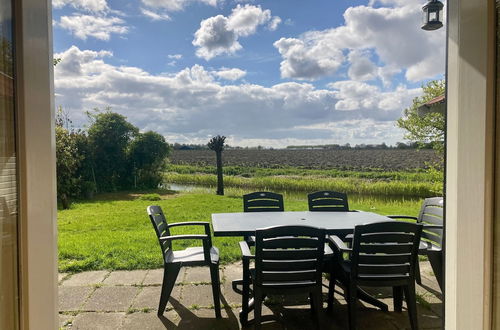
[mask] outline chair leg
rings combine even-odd
[[[239,316],[240,322],[244,327],[248,322],[248,315],[250,308],[249,309],[250,289],[250,281],[249,262],[247,259],[243,259],[243,277],[242,282],[243,280],[242,291],[242,309]]]
[[[216,318],[221,318],[220,294],[220,285],[219,270],[218,263],[216,264],[211,264],[210,267],[211,278],[213,295]]]
[[[441,290],[443,293],[443,255],[441,251],[433,253],[428,254],[429,261],[430,263]]]
[[[157,315],[162,316],[164,312],[169,298],[173,288],[175,284],[176,279],[180,270],[181,266],[180,264],[168,264],[164,266],[164,272],[161,292],[159,305]]]
[[[334,275],[334,271],[330,272],[329,286],[328,290],[327,307],[327,311],[330,312],[333,310],[333,302],[334,298],[335,286],[336,279]]]
[[[419,262],[418,255],[417,257],[417,262],[415,264],[415,275],[416,283],[420,285],[422,284],[421,277]]]
[[[261,318],[262,308],[263,296],[260,289],[254,287],[254,328],[256,329],[260,329],[261,327]]]
[[[394,310],[397,312],[402,312],[403,291],[402,287],[398,286],[397,287],[393,287],[393,294],[394,306]]]
[[[409,285],[404,287],[404,292],[408,309],[409,318],[410,318],[411,329],[413,330],[417,330],[418,328],[418,320],[417,313],[416,300],[415,285],[414,283],[410,283]]]
[[[322,310],[323,312],[322,303],[322,296],[321,287],[313,292],[311,297],[313,302],[314,302],[314,311],[318,328],[319,329],[323,328],[322,327]]]
[[[309,295],[310,305],[311,313],[313,313],[314,314],[317,308],[316,309],[316,305],[317,307],[315,299],[313,292],[310,292]]]
[[[349,328],[350,330],[354,330],[356,329],[356,325],[357,299],[357,291],[358,293],[357,287],[353,281],[351,280],[347,287],[347,292],[348,312]]]

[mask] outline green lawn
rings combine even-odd
[[[241,190],[228,190],[226,196],[197,192],[162,195],[163,200],[154,202],[135,199],[136,195],[124,193],[97,196],[95,200],[74,203],[69,210],[58,211],[59,237],[59,272],[74,272],[103,269],[145,269],[162,267],[162,262],[159,248],[153,229],[146,212],[146,206],[158,203],[163,209],[169,222],[191,221],[195,220],[210,221],[211,213],[226,212],[237,212],[242,210]],[[417,200],[408,200],[392,201],[350,196],[350,208],[383,214],[406,214],[417,215],[421,201]],[[220,249],[222,262],[230,262],[240,259],[240,254],[237,242],[241,239],[214,237],[214,244]],[[307,210],[307,201],[304,193],[304,198],[285,196],[285,210]],[[173,234],[194,233],[181,227],[176,229]],[[175,243],[177,247],[183,248],[190,244],[199,244],[199,242],[188,242],[183,245]]]

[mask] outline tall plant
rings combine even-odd
[[[207,145],[211,150],[215,151],[216,155],[217,175],[217,195],[224,195],[223,173],[222,154],[226,137],[224,136],[218,135],[212,138],[211,138]]]

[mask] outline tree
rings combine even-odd
[[[435,80],[427,83],[426,85],[422,86],[423,91],[422,95],[414,98],[411,106],[404,110],[403,116],[397,121],[397,126],[406,130],[405,138],[409,140],[418,143],[420,147],[426,144],[432,144],[433,148],[442,153],[444,149],[445,123],[445,116],[441,113],[434,112],[423,115],[418,113],[418,108],[430,100],[444,94],[445,90],[445,80]]]
[[[130,174],[132,169],[127,161],[127,151],[129,144],[135,136],[139,133],[138,128],[128,122],[125,117],[117,113],[111,112],[109,108],[102,112],[97,109],[96,113],[89,114],[92,123],[88,130],[89,145],[91,152],[96,184],[99,191],[115,191],[131,187],[133,179]]]
[[[162,181],[163,177],[163,171],[165,168],[165,160],[171,151],[170,147],[162,135],[152,131],[149,131],[138,135],[131,143],[129,149],[129,161],[132,165],[134,173],[134,187],[147,188],[157,188]]]
[[[224,144],[226,137],[218,135],[212,138],[211,138],[207,145],[211,150],[215,151],[216,155],[217,173],[217,195],[224,195],[223,174],[222,156],[222,152],[224,148]]]
[[[60,106],[56,114],[56,126],[55,130],[56,144],[56,161],[57,183],[57,198],[62,205],[63,209],[68,209],[71,203],[70,198],[80,195],[80,188],[81,178],[77,173],[83,159],[78,147],[79,131],[75,131],[72,127],[72,123],[67,114]]]

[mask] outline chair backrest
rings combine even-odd
[[[163,212],[160,206],[153,205],[147,207],[147,212],[151,221],[157,236],[163,255],[171,248],[171,241],[161,241],[159,238],[163,236],[170,236],[170,231],[168,226]]]
[[[255,285],[270,288],[287,288],[289,289],[308,286],[321,285],[324,250],[325,234],[325,230],[319,228],[307,226],[277,226],[256,230],[256,237],[255,263],[256,279]]]
[[[243,196],[243,204],[244,212],[280,212],[284,211],[283,195],[271,192],[254,192],[244,195]]]
[[[347,195],[344,193],[332,191],[318,191],[320,192],[315,192],[308,195],[309,211],[340,211],[344,212],[349,211],[348,200]]]
[[[443,212],[444,208],[443,197],[434,197],[425,199],[420,211],[417,222],[421,223],[425,226],[426,225],[432,225],[443,226],[444,220]],[[442,243],[443,229],[441,228],[429,228],[424,227],[422,234],[422,240],[426,241],[437,247],[441,247]]]
[[[418,255],[418,251],[422,229],[422,225],[413,223],[398,221],[389,221],[355,226],[351,259],[352,264],[351,277],[358,281],[373,284],[374,282],[385,283],[391,286],[402,282],[414,280],[414,270]]]

